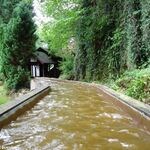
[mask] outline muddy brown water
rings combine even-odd
[[[13,121],[8,125],[2,128],[0,132],[0,149],[17,150],[29,150],[27,149],[36,150],[128,150],[126,149],[135,150],[150,150],[150,135],[147,131],[142,128],[139,128],[130,116],[122,110],[106,99],[104,99],[102,93],[95,87],[90,86],[83,84],[68,82],[51,81],[51,85],[52,91],[43,99],[38,102],[33,108],[17,118],[17,120]]]

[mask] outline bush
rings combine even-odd
[[[141,70],[137,69],[132,71],[128,71],[124,73],[122,77],[120,77],[117,81],[116,79],[115,84],[120,88],[118,89],[124,91],[124,93],[132,97],[141,101],[143,101],[149,103],[150,99],[149,101],[150,93],[150,68],[146,68],[148,69],[143,69]]]
[[[74,62],[74,58],[71,54],[67,54],[69,55],[66,55],[60,66],[60,70],[62,71],[61,78],[66,79],[73,79],[74,77],[73,70],[74,64],[73,66]]]
[[[143,101],[144,101],[144,99],[148,98],[150,93],[150,78],[138,78],[134,80],[132,80],[131,84],[130,82],[130,87],[127,89],[126,94],[130,96],[140,100]]]
[[[15,90],[19,90],[21,88],[25,87],[29,88],[29,78],[30,80],[29,76],[29,72],[26,70],[20,67],[16,68],[17,67],[12,67],[9,71],[8,77],[5,81],[5,85],[8,90],[15,89]]]

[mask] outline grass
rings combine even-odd
[[[1,84],[0,89],[0,105],[6,103],[9,99],[9,98],[6,94],[6,92],[3,86]]]
[[[6,103],[8,100],[7,96],[4,96],[0,95],[0,105]]]

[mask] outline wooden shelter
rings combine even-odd
[[[59,57],[53,56],[48,53],[48,51],[40,47],[40,48],[37,49],[37,50],[34,54],[30,60],[31,77],[57,77],[55,78],[59,77],[60,73],[60,70],[58,69],[59,63],[62,59]]]

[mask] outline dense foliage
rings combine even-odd
[[[150,95],[149,91],[147,89],[149,86],[149,79],[147,69],[143,68],[149,68],[150,64],[150,1],[148,0],[99,0],[80,0],[76,1],[72,0],[55,0],[57,1],[46,0],[45,8],[48,15],[54,19],[49,23],[40,28],[40,37],[49,44],[50,52],[63,56],[64,60],[60,67],[61,67],[64,76],[70,79],[91,81],[96,80],[100,81],[117,80],[116,83],[119,88],[118,81],[124,81],[124,77],[135,73],[137,76],[130,78],[130,82],[124,82],[127,84],[125,89],[127,94],[139,99],[146,98]],[[67,42],[73,39],[74,46],[69,50],[70,44],[71,43]],[[144,73],[137,74],[142,69]],[[142,77],[146,75],[147,78]]]
[[[73,70],[74,66],[73,62],[74,62],[75,47],[76,23],[78,19],[80,10],[79,9],[80,0],[56,0],[52,1],[50,0],[46,0],[45,5],[45,9],[47,14],[50,18],[51,21],[45,24],[38,29],[38,34],[42,41],[45,41],[49,46],[50,53],[54,55],[58,55],[62,57],[63,59],[60,68],[62,70],[63,74],[63,78],[72,79],[73,79],[74,74]]]
[[[1,20],[0,29],[1,34],[0,41],[0,58],[1,56],[0,66],[1,78],[3,78],[5,82],[6,87],[9,89],[16,89],[16,90],[22,87],[26,86],[29,80],[29,72],[28,66],[29,60],[33,53],[35,42],[36,39],[34,34],[35,30],[34,22],[32,20],[32,13],[31,4],[25,1],[19,1],[15,0],[10,2],[4,0],[2,3],[1,8],[1,13],[2,15],[0,16]]]
[[[44,25],[39,33],[41,38],[48,43],[52,53],[61,53],[61,51],[64,47],[65,50],[66,48],[67,47],[71,37],[74,37],[75,31],[76,21],[78,18],[78,0],[74,1],[75,0],[56,0],[52,1],[50,0],[46,0],[46,11],[48,15],[51,19],[52,21],[48,22],[50,23],[44,24]]]
[[[46,8],[48,15],[52,17],[53,21],[43,26],[42,30],[40,30],[40,36],[48,43],[52,53],[57,53],[61,56],[64,51],[68,51],[69,40],[73,37],[76,43],[75,50],[71,51],[73,54],[74,59],[68,58],[68,63],[65,62],[65,64],[69,64],[70,60],[75,61],[75,64],[71,70],[76,80],[101,80],[107,78],[115,78],[119,76],[126,70],[130,70],[138,68],[147,67],[149,64],[149,58],[150,54],[149,45],[150,41],[149,40],[149,23],[150,25],[149,17],[150,9],[149,11],[150,2],[147,0],[135,0],[129,1],[123,0],[108,0],[107,2],[104,0],[80,0],[75,2],[72,0],[54,1],[46,0]],[[63,69],[66,71],[64,65]]]
[[[109,79],[104,83],[106,84],[115,90],[117,90],[126,94],[127,95],[144,102],[150,104],[150,68],[147,68],[143,69],[135,69],[132,71],[126,71],[122,74],[120,78],[119,78],[114,81]]]
[[[145,1],[135,0],[130,1],[110,0],[106,2],[105,0],[94,0],[96,1],[89,0],[83,1],[82,7],[83,11],[80,15],[78,33],[79,48],[76,54],[76,67],[75,71],[76,75],[76,79],[96,80],[100,80],[104,78],[113,77],[115,78],[124,72],[125,70],[138,68],[143,67],[144,63],[147,67],[150,55],[149,42],[149,23],[150,23],[148,14],[150,13],[149,6],[149,1]]]

